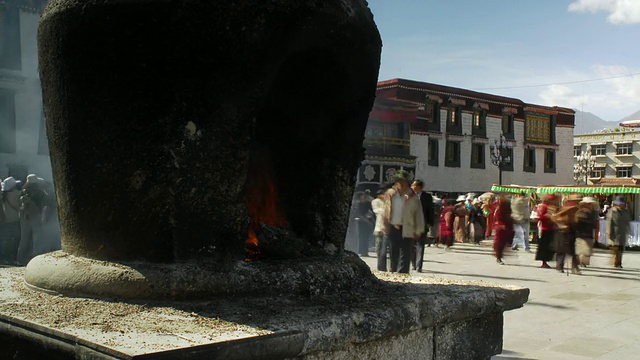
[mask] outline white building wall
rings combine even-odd
[[[498,183],[499,175],[498,167],[491,164],[490,146],[502,134],[502,119],[488,116],[486,133],[488,141],[481,138],[474,141],[485,144],[485,169],[476,169],[470,168],[471,150],[473,139],[471,135],[472,116],[468,113],[463,113],[462,122],[463,136],[454,136],[452,140],[461,141],[461,168],[445,167],[445,153],[447,137],[446,133],[446,111],[442,111],[441,116],[441,128],[443,134],[411,133],[411,154],[417,157],[416,178],[424,180],[426,189],[430,191],[455,192],[488,191],[492,185]],[[556,151],[556,173],[544,173],[544,148],[536,148],[536,173],[523,172],[524,152],[523,142],[524,138],[524,121],[516,119],[514,122],[515,142],[509,142],[514,148],[513,171],[502,171],[502,184],[532,185],[551,184],[573,184],[573,127],[556,127],[556,141],[559,147]],[[439,150],[437,167],[428,165],[428,141],[430,137],[438,140]]]
[[[574,184],[573,177],[573,166],[574,162],[573,153],[573,145],[574,127],[556,127],[556,141],[560,148],[557,152],[556,172],[555,176],[550,176],[550,180],[554,180],[556,181],[549,184]]]
[[[35,173],[48,180],[52,179],[49,155],[38,155],[38,150],[42,112],[42,97],[38,70],[37,47],[37,27],[39,19],[39,14],[20,11],[20,26],[21,54],[22,70],[13,73],[24,78],[24,82],[15,86],[11,86],[15,91],[16,135],[16,153],[11,154],[5,153],[0,153],[0,177],[6,177],[8,173],[8,166],[14,164],[25,165],[30,173]]]

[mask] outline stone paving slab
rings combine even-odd
[[[423,277],[438,277],[461,280],[482,281],[526,287],[531,290],[528,303],[521,309],[504,313],[503,353],[492,359],[587,360],[591,359],[606,360],[640,359],[640,252],[632,251],[625,252],[623,259],[624,270],[612,268],[610,253],[604,249],[597,249],[588,268],[584,268],[581,276],[558,272],[554,269],[539,269],[540,262],[535,261],[535,245],[532,253],[522,251],[507,251],[504,267],[496,264],[490,241],[483,241],[481,245],[465,244],[456,244],[450,252],[442,248],[426,247],[423,273],[412,272],[412,276]],[[373,270],[376,265],[375,254],[370,253],[370,257],[364,258]]]

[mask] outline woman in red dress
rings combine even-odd
[[[542,263],[541,268],[550,268],[547,262],[553,259],[554,253],[553,246],[557,229],[553,219],[554,214],[556,213],[559,205],[559,197],[550,193],[544,197],[542,203],[538,206],[537,211],[539,219],[539,226],[541,234],[539,240],[535,259],[543,262]]]
[[[495,237],[493,243],[494,252],[495,254],[497,263],[503,265],[504,263],[502,259],[505,246],[513,241],[514,232],[513,223],[511,216],[511,204],[509,200],[506,196],[501,196],[498,200],[498,202],[494,218]]]
[[[497,201],[494,201],[494,197],[490,197],[486,202],[483,207],[483,212],[485,212],[486,221],[485,238],[488,239],[492,236],[494,228],[493,229],[494,222],[494,218],[496,207]]]
[[[455,207],[455,200],[451,199],[446,199],[445,204],[440,215],[439,234],[440,244],[446,244],[447,249],[451,247],[453,243],[453,229],[455,214],[454,215]]]

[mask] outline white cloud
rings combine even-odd
[[[584,104],[590,102],[590,97],[587,95],[578,93],[568,86],[562,85],[550,85],[543,90],[539,95],[543,102],[543,104],[560,106],[564,107],[580,109]]]
[[[593,65],[590,72],[581,74],[574,72],[568,72],[556,75],[557,78],[574,79],[581,82],[575,84],[553,85],[545,87],[542,91],[538,92],[537,96],[543,104],[551,106],[555,105],[577,109],[593,113],[606,120],[616,121],[640,109],[640,75],[626,75],[640,72],[639,69],[632,69],[619,65]],[[589,82],[579,81],[586,79],[603,79],[607,79]]]
[[[607,21],[614,24],[635,24],[640,23],[640,1],[636,0],[577,0],[569,5],[568,10],[571,12],[587,12],[591,13],[604,12],[609,13]]]

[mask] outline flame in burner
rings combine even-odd
[[[261,149],[252,153],[248,174],[247,187],[247,207],[249,216],[251,221],[246,242],[246,248],[247,252],[245,261],[250,261],[258,259],[260,255],[259,241],[260,223],[271,226],[276,226],[284,228],[288,227],[288,222],[285,215],[278,207],[278,194],[270,158],[269,153],[266,149]]]

